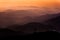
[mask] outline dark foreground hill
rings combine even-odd
[[[34,40],[47,39],[47,38],[51,39],[54,38],[52,39],[60,38],[60,33],[51,31],[43,32],[35,32],[31,34],[23,35],[21,35],[21,32],[5,32],[5,29],[4,32],[0,32],[0,36],[1,35],[0,38],[1,39],[11,39],[22,40],[20,39],[24,40],[26,39],[30,40],[28,39],[33,40],[34,38]],[[6,28],[6,30],[7,30],[7,29]],[[1,34],[1,33],[2,33],[3,34]]]

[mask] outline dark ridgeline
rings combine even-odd
[[[25,27],[25,28],[32,30],[30,29],[33,28],[33,32],[44,32],[48,30],[48,29],[47,25],[45,25],[41,23],[36,22],[32,22],[24,25]]]
[[[55,28],[55,26],[52,25],[50,25],[54,23],[51,21],[48,22],[48,25],[42,24],[42,23],[38,23],[38,22],[32,22],[24,25],[17,25],[17,24],[13,25],[7,27],[12,27],[12,28],[17,29],[15,31],[21,31],[22,28],[24,32],[24,30],[28,30],[29,29],[32,30],[33,27],[33,32],[40,32],[41,31],[42,32],[43,30],[47,29],[46,31],[50,31],[49,29],[54,29]],[[58,26],[58,23],[55,23],[57,25],[56,27]],[[51,24],[49,22],[52,22]],[[56,21],[55,21],[56,22]],[[52,30],[51,31],[52,31]]]
[[[48,28],[49,25],[46,25],[42,23],[36,22],[30,22],[32,23],[28,23],[23,25],[19,25],[15,24],[15,25],[8,26],[8,30],[9,29],[16,31],[21,31],[26,33],[27,31],[27,33],[30,32],[28,33],[33,32],[31,33],[36,32],[44,32],[49,30],[49,26]]]
[[[60,33],[60,16],[57,17],[52,19],[51,19],[45,22],[49,24],[47,25],[51,25],[51,27],[50,28],[55,30]]]
[[[0,27],[0,32],[15,32],[12,30],[6,29],[2,28],[2,30]]]

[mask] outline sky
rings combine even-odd
[[[60,0],[0,0],[0,10],[3,10],[12,9],[16,10],[14,9],[27,9],[35,7],[33,6],[40,7],[53,7],[57,5],[58,7],[60,4]]]

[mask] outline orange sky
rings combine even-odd
[[[29,6],[31,6],[42,7],[46,6],[44,7],[50,7],[48,6],[53,7],[57,5],[58,7],[60,5],[60,1],[58,0],[0,0],[0,10],[13,9],[25,8],[24,9]],[[26,7],[24,7],[24,6],[25,6]]]

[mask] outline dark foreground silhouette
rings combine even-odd
[[[48,31],[50,30],[43,32],[35,32],[36,30],[32,33],[30,34],[25,34],[24,32],[20,31],[15,31],[8,29],[0,29],[0,39],[23,39],[21,40],[29,39],[27,40],[31,39],[30,40],[36,39],[40,40],[41,39],[45,39],[43,38],[47,39],[47,37],[51,39],[51,38],[55,37],[54,40],[57,36],[57,38],[60,38],[60,33],[59,33],[55,31]],[[29,26],[28,24],[27,27]],[[32,26],[31,24],[30,26]],[[30,23],[29,22],[29,24],[30,24]],[[36,24],[35,23],[35,25],[36,25]],[[43,27],[43,26],[42,25],[42,27]]]
[[[51,39],[52,38],[56,39],[54,38],[60,38],[60,33],[51,31],[43,32],[35,32],[31,34],[27,34],[23,35],[25,34],[22,35],[23,32],[14,32],[10,30],[6,29],[3,30],[5,31],[0,30],[0,39],[23,39],[21,40],[29,39],[27,40],[31,39],[30,40],[36,39],[34,40],[38,39],[39,40],[41,39],[45,39],[43,38],[47,39],[47,37]]]

